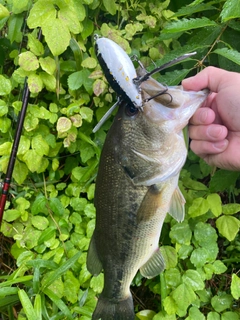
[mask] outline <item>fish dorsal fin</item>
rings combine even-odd
[[[102,264],[97,253],[95,241],[94,234],[93,235],[91,239],[88,251],[87,258],[87,268],[89,272],[95,276],[97,276],[102,270]]]
[[[179,187],[177,187],[174,192],[172,197],[170,206],[169,210],[169,214],[176,220],[181,223],[184,219],[185,213],[185,209],[184,207],[185,203],[185,199],[180,190]]]
[[[165,268],[165,264],[164,259],[161,253],[159,247],[158,249],[151,257],[140,269],[141,275],[147,278],[152,278],[156,276],[162,272]]]

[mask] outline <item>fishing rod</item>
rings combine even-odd
[[[25,80],[23,93],[22,98],[22,107],[19,114],[18,119],[17,126],[14,139],[10,157],[8,165],[7,170],[3,184],[1,197],[0,200],[0,227],[1,225],[2,219],[5,206],[12,177],[12,175],[17,155],[20,140],[24,122],[25,117],[27,109],[30,93],[27,82],[27,77]],[[38,40],[41,40],[42,32],[40,28],[38,35]]]

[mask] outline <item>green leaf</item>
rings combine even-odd
[[[230,60],[239,65],[240,65],[240,53],[237,51],[233,49],[225,48],[220,48],[215,50],[212,52],[220,55]]]
[[[213,194],[208,195],[207,200],[209,204],[210,208],[210,209],[214,215],[216,217],[220,216],[222,212],[222,204],[220,196],[216,193],[211,193]]]
[[[40,230],[44,230],[48,227],[49,223],[48,219],[44,217],[40,216],[33,216],[31,220],[33,226],[38,229]]]
[[[36,74],[33,74],[29,75],[27,82],[28,82],[29,91],[32,93],[38,93],[42,91],[43,86],[43,82],[40,76]]]
[[[16,160],[13,172],[13,177],[16,182],[20,185],[25,181],[29,173],[29,171],[25,163],[19,162],[21,161]]]
[[[152,320],[156,313],[154,311],[150,310],[143,310],[139,312],[136,315],[138,319],[143,320]]]
[[[74,276],[72,272],[68,270],[64,276],[64,295],[68,301],[72,303],[73,304],[77,302],[78,300],[78,295],[80,287],[80,284],[77,278],[75,277]]]
[[[104,283],[104,278],[103,273],[100,273],[98,276],[94,277],[93,276],[90,282],[90,286],[94,291],[95,293],[100,294],[102,292]]]
[[[113,0],[103,0],[104,7],[106,8],[107,12],[108,12],[112,15],[115,15],[117,10],[117,6],[115,1]]]
[[[9,307],[20,303],[18,295],[11,295],[13,296],[8,296],[4,298],[1,298],[0,301],[0,308],[6,309],[6,307]]]
[[[42,299],[40,294],[36,294],[34,302],[34,310],[36,314],[36,316],[37,318],[35,319],[42,320]]]
[[[61,54],[65,51],[69,44],[71,37],[69,30],[66,24],[61,20],[55,17],[54,18],[50,17],[52,18],[50,19],[45,20],[42,26],[42,31],[49,48],[54,56],[57,56]]]
[[[176,248],[174,248],[170,246],[162,246],[160,250],[162,254],[166,265],[166,269],[168,269],[176,267],[178,261],[177,257],[177,253],[175,249]]]
[[[7,118],[0,118],[0,130],[3,134],[4,133],[8,132],[10,127],[11,127],[11,120]]]
[[[221,293],[221,294],[214,296],[211,300],[211,304],[214,309],[218,312],[221,312],[231,307],[233,300],[232,296],[228,294],[224,293]]]
[[[208,248],[212,246],[214,244],[216,244],[217,240],[218,237],[215,229],[210,225],[206,223],[200,222],[198,223],[197,223],[194,229],[194,237],[200,246]]]
[[[47,201],[46,197],[42,194],[39,194],[35,199],[31,207],[31,213],[34,215],[36,215],[41,212],[42,213],[47,213],[47,210],[46,205]]]
[[[7,8],[1,4],[0,5],[0,19],[2,19],[9,16],[10,14]]]
[[[200,310],[196,307],[191,307],[189,311],[189,316],[185,319],[188,320],[205,320],[205,318],[204,314],[202,314]]]
[[[11,85],[11,81],[3,76],[4,75],[0,75],[0,96],[8,95],[11,91],[12,87]]]
[[[195,270],[192,270],[190,269],[186,271],[182,278],[183,282],[189,285],[194,291],[199,290],[203,290],[205,286],[200,274]]]
[[[40,77],[44,85],[48,91],[50,91],[55,92],[56,90],[56,79],[54,75],[51,75],[44,72],[41,72],[40,75]]]
[[[204,2],[201,0],[199,1],[194,1],[194,3],[191,3],[191,5],[184,6],[179,9],[174,15],[173,17],[178,17],[188,15],[194,14],[192,13],[202,12],[206,10],[217,10],[216,8],[208,4],[201,3],[197,4],[196,2]]]
[[[32,281],[33,277],[32,275],[29,275],[25,276],[21,276],[17,278],[9,280],[7,280],[3,282],[0,283],[0,288],[11,286],[11,285],[19,283],[23,283],[27,282]]]
[[[12,10],[14,14],[17,14],[22,13],[22,12],[27,10],[29,6],[29,0],[23,0],[19,1],[17,0],[13,0],[12,3]]]
[[[12,143],[10,142],[7,142],[0,144],[0,155],[9,155],[11,151],[12,145]]]
[[[16,154],[20,155],[24,155],[26,151],[30,149],[30,139],[27,137],[23,135],[22,134],[20,141],[19,147],[18,149],[18,153]]]
[[[194,250],[191,255],[190,260],[195,267],[197,268],[201,267],[205,264],[211,260],[209,256],[209,253],[207,249],[203,248],[198,248]]]
[[[8,222],[14,221],[15,220],[21,216],[21,212],[20,211],[15,209],[10,209],[12,210],[7,210],[4,212],[3,219]]]
[[[82,62],[81,66],[84,68],[94,69],[97,65],[97,63],[96,59],[92,58],[93,57],[89,57],[82,61]]]
[[[22,35],[21,26],[23,25],[23,21],[24,17],[21,15],[11,15],[8,21],[8,27],[9,25],[8,32],[8,37],[11,43],[12,43],[15,41],[20,43],[22,40]]]
[[[82,211],[84,210],[86,205],[87,205],[87,200],[84,198],[71,198],[70,204],[75,211]]]
[[[69,89],[74,90],[76,90],[80,88],[83,84],[84,80],[82,75],[82,71],[78,71],[73,73],[68,77],[68,83]]]
[[[63,313],[69,320],[73,320],[72,314],[71,313],[69,309],[63,301],[52,291],[46,288],[43,291],[53,302]]]
[[[192,288],[188,285],[185,283],[184,283],[180,285],[172,292],[172,297],[176,303],[177,307],[185,313],[187,309],[190,305],[196,298],[196,296]]]
[[[87,37],[93,33],[94,29],[94,25],[93,21],[92,21],[89,19],[85,19],[83,22],[83,29],[81,33],[81,35],[84,41]]]
[[[173,314],[169,315],[164,312],[160,312],[156,314],[152,319],[153,320],[176,320],[176,316]]]
[[[64,208],[61,202],[60,202],[59,198],[50,198],[49,201],[49,205],[50,209],[54,212],[53,213],[59,216],[62,216],[64,213]]]
[[[86,1],[81,2],[77,0],[73,0],[73,8],[74,8],[77,15],[79,21],[83,22],[86,16],[86,11],[85,7],[83,3],[86,3]],[[85,19],[88,20],[89,22],[89,19]],[[82,33],[81,34],[82,36]]]
[[[56,231],[55,227],[52,226],[48,228],[41,233],[41,235],[38,240],[38,245],[39,245],[49,240],[55,236]]]
[[[93,147],[87,143],[85,142],[82,143],[82,148],[80,153],[81,159],[85,164],[89,159],[90,159],[95,156],[95,151]]]
[[[105,90],[107,86],[106,83],[102,80],[101,79],[97,79],[93,84],[93,91],[94,93],[97,97],[101,95]]]
[[[28,113],[25,118],[24,125],[25,130],[29,132],[35,129],[37,126],[39,122],[38,118],[34,117],[30,114]]]
[[[176,268],[172,268],[170,269],[165,271],[164,275],[165,275],[166,286],[171,287],[175,288],[180,285],[181,281],[181,276],[180,271]]]
[[[54,19],[56,16],[56,10],[54,6],[54,1],[50,0],[46,2],[45,0],[38,0],[38,1],[34,3],[33,7],[31,8],[30,13],[27,20],[27,23],[30,29],[33,29],[38,27],[42,27],[42,25],[46,19],[50,19],[50,21],[52,17]]]
[[[232,19],[239,18],[240,16],[240,12],[239,1],[237,0],[228,0],[224,3],[223,8],[220,14],[221,19],[222,17],[222,22],[225,22]]]
[[[78,259],[82,253],[81,251],[79,252],[69,259],[64,263],[57,269],[52,273],[51,274],[46,276],[44,283],[43,290],[49,286],[57,279],[61,276],[68,270],[73,266]]]
[[[239,320],[239,313],[237,312],[228,311],[223,313],[222,314],[221,320]]]
[[[185,79],[190,71],[189,69],[182,69],[180,70],[175,70],[171,72],[167,72],[162,76],[158,76],[158,81],[161,83],[168,84],[166,85],[172,86],[177,85],[181,83],[183,79]]]
[[[21,302],[23,308],[28,320],[38,320],[36,313],[30,300],[27,294],[24,290],[20,289],[18,292],[19,298]]]
[[[170,296],[168,296],[164,299],[163,304],[164,308],[167,313],[167,314],[171,315],[176,314],[178,307],[177,309],[177,304],[174,299]],[[161,318],[160,320],[162,320]]]
[[[25,162],[30,171],[33,172],[37,171],[40,168],[42,160],[42,156],[38,154],[35,150],[28,150],[23,157],[23,159]]]
[[[192,204],[189,208],[188,212],[191,217],[196,217],[202,215],[204,215],[209,209],[210,208],[208,200],[201,197],[193,200]]]
[[[70,117],[72,123],[74,127],[78,128],[78,127],[82,126],[82,118],[80,114],[75,114],[75,115]]]
[[[63,133],[66,132],[71,129],[72,125],[72,124],[71,120],[65,117],[60,117],[57,122],[57,130],[59,133]]]
[[[215,260],[217,261],[213,261],[215,262],[212,264],[214,268],[214,274],[221,274],[225,272],[226,272],[227,268],[224,264],[224,263],[219,260]]]
[[[240,279],[236,274],[232,274],[231,291],[231,293],[234,298],[234,299],[238,300],[240,297]]]
[[[162,31],[164,33],[177,33],[186,31],[198,28],[201,28],[209,26],[216,26],[216,23],[212,20],[207,19],[209,18],[203,17],[202,18],[198,18],[194,19],[193,18],[189,19],[184,18],[184,19],[172,22],[167,24]]]
[[[236,213],[240,212],[240,204],[236,203],[229,203],[222,206],[222,212],[226,215],[232,215]]]
[[[49,146],[47,142],[45,141],[41,135],[37,135],[32,138],[31,146],[32,144],[32,149],[36,151],[39,155],[48,155],[49,151]]]
[[[22,53],[19,56],[19,64],[22,69],[26,71],[34,71],[38,69],[39,65],[38,59],[35,55],[35,54],[29,51]]]
[[[77,34],[81,32],[82,30],[78,17],[78,15],[74,6],[65,4],[60,6],[60,3],[59,5],[60,9],[58,13],[58,16],[60,20],[62,20],[63,23],[66,24],[70,32],[74,33],[72,34]],[[70,39],[69,40],[70,42]]]
[[[231,216],[221,216],[221,217],[217,219],[216,224],[218,231],[219,229],[220,234],[226,238],[230,241],[234,240],[239,230],[240,225],[240,221],[236,218]]]
[[[213,311],[209,312],[207,316],[207,320],[220,320],[220,315],[216,312],[211,312]]]
[[[20,290],[16,287],[3,287],[5,288],[1,288],[0,291],[0,297],[1,299],[6,296],[9,295],[15,294],[19,292],[17,291]]]
[[[29,47],[31,52],[35,55],[38,56],[43,55],[44,51],[44,48],[42,43],[37,39],[35,37],[33,34],[28,34],[28,47]]]
[[[56,69],[56,63],[54,59],[50,57],[41,58],[43,57],[41,57],[39,60],[40,65],[42,69],[50,75],[53,75]]]
[[[0,117],[1,117],[6,114],[8,113],[8,108],[5,102],[6,101],[0,100]]]
[[[216,171],[210,182],[209,187],[210,191],[213,192],[220,192],[224,191],[235,184],[238,177],[239,177],[239,173],[238,172],[223,170],[220,170]]]
[[[192,232],[187,222],[184,221],[183,223],[178,223],[173,226],[169,234],[171,239],[175,242],[177,242],[181,244],[190,244],[190,241],[192,236]]]

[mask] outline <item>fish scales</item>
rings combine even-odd
[[[186,159],[187,151],[182,132],[190,117],[206,98],[207,92],[193,93],[184,92],[180,86],[168,90],[174,102],[181,95],[179,106],[167,107],[169,103],[169,96],[161,97],[161,103],[154,99],[146,103],[142,111],[132,108],[128,103],[122,102],[116,115],[112,126],[109,131],[102,151],[96,185],[95,197],[96,215],[96,226],[90,244],[87,261],[88,270],[96,276],[104,269],[104,288],[99,298],[97,306],[92,316],[92,320],[131,320],[135,319],[132,297],[130,291],[130,285],[136,273],[139,269],[143,276],[150,278],[160,273],[165,267],[163,258],[158,246],[159,238],[164,220],[168,211],[178,221],[183,220],[184,200],[178,188],[179,173]],[[154,81],[151,77],[142,88],[143,99],[150,97],[148,93],[149,82]]]

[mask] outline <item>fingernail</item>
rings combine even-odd
[[[199,119],[203,124],[206,123],[206,120],[208,116],[208,111],[206,110],[201,110],[199,117]]]
[[[223,126],[219,126],[215,125],[216,126],[210,126],[207,128],[207,132],[208,136],[212,138],[216,138],[221,137],[223,128],[221,127]]]
[[[213,143],[214,148],[220,151],[221,151],[225,150],[228,144],[228,140],[225,139],[225,140],[220,141]]]

